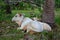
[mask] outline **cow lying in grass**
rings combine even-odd
[[[25,32],[29,33],[28,32],[31,34],[35,33],[36,32],[41,32],[45,30],[47,31],[51,31],[51,27],[47,24],[42,22],[40,22],[36,20],[35,21],[27,17],[23,17],[25,16],[22,14],[16,14],[12,19],[12,21],[14,21],[20,26],[16,29],[19,30],[20,29],[26,31],[24,30],[28,30]]]

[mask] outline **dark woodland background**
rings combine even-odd
[[[16,23],[11,22],[12,17],[18,12],[18,13],[22,13],[25,14],[26,17],[30,17],[31,18],[36,17],[40,19],[40,21],[48,23],[52,28],[53,28],[51,32],[45,32],[45,31],[39,34],[33,35],[28,34],[35,40],[60,40],[60,0],[0,0],[0,40],[23,40],[24,34],[25,33],[23,33],[19,30],[18,32],[16,28],[19,27]],[[38,35],[39,35],[39,36],[38,37]]]

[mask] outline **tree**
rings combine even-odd
[[[9,4],[9,0],[5,0],[6,4],[6,13],[9,14],[11,13],[11,8]]]
[[[54,16],[55,18],[54,13],[54,0],[45,0],[44,3],[43,11],[44,11],[42,15],[42,21],[47,23],[52,26],[53,26],[54,22]]]

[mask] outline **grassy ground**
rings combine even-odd
[[[18,12],[18,13],[22,13],[25,14],[25,16],[27,16],[27,17],[32,17],[35,16],[40,18],[40,14],[41,12],[38,11],[37,9],[33,11],[33,10],[12,10],[12,14],[5,14],[5,13],[0,13],[0,35],[2,35],[2,36],[0,36],[0,40],[22,40],[24,35],[24,33],[20,31],[18,31],[16,29],[19,26],[16,23],[12,23],[11,20],[13,16]],[[55,11],[55,22],[56,22],[56,24],[58,24],[58,27],[52,30],[51,32],[42,32],[41,34],[39,34],[40,36],[38,36],[37,34],[33,36],[34,37],[34,40],[60,40],[60,26],[59,25],[60,25],[60,9],[58,9]],[[32,13],[34,13],[34,15]],[[31,34],[30,36],[32,36]],[[3,35],[2,35],[3,34]]]

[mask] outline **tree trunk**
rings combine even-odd
[[[54,0],[46,0],[44,1],[44,5],[43,9],[44,13],[42,15],[42,21],[47,23],[51,25],[51,27],[54,23],[54,16],[55,18],[54,13]]]
[[[6,14],[11,14],[11,9],[10,5],[6,5]]]
[[[9,2],[9,0],[5,0],[6,4],[6,14],[11,14],[11,8]]]

